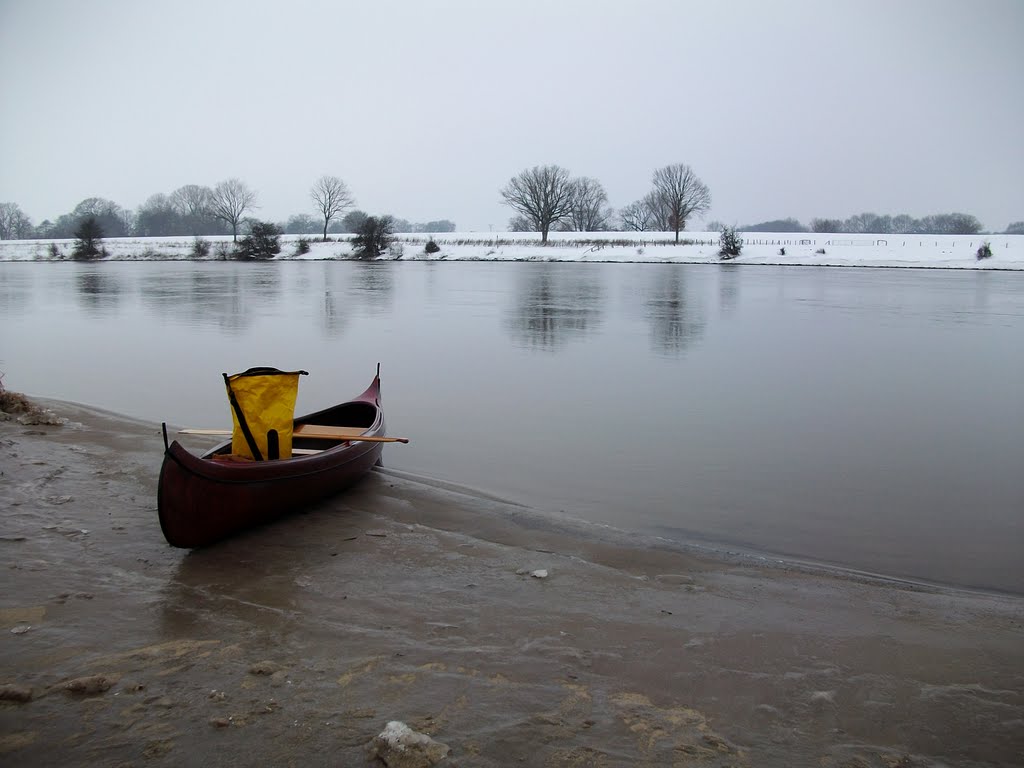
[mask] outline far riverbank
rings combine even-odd
[[[743,235],[743,251],[729,264],[1001,270],[1024,270],[1024,235],[899,235],[795,233],[751,233]],[[538,233],[468,233],[396,234],[394,245],[382,259],[418,261],[538,261],[606,263],[720,263],[717,232],[683,232],[677,245],[671,232],[552,232],[548,245],[542,245]],[[153,261],[188,260],[214,260],[229,258],[232,244],[230,236],[200,238],[205,247],[198,248],[194,237],[132,238],[111,238],[103,240],[107,260]],[[312,236],[282,235],[280,260],[332,260],[352,258],[351,235],[331,235],[326,243]],[[0,241],[0,261],[58,261],[70,259],[74,241],[67,240]],[[986,242],[993,256],[979,260],[977,251]],[[434,253],[424,250],[429,239],[439,247]]]

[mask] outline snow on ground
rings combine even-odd
[[[799,265],[1024,270],[1024,235],[875,235],[795,233],[751,233],[743,236],[743,253],[731,263]],[[719,263],[717,232],[683,232],[679,237],[687,242],[676,245],[672,233],[650,232],[551,233],[548,246],[541,245],[539,233],[471,233],[401,234],[384,259],[444,261],[505,261]],[[181,260],[193,258],[195,238],[186,236],[154,238],[109,238],[102,241],[110,260]],[[73,240],[0,241],[0,261],[51,261],[71,258]],[[351,235],[338,235],[323,243],[308,235],[309,253],[297,254],[298,236],[290,235],[281,237],[282,251],[278,260],[352,259]],[[231,247],[231,236],[201,238],[210,246],[206,260],[226,259]],[[993,257],[979,261],[975,254],[984,241],[990,244]],[[431,236],[441,250],[429,255],[423,248]]]

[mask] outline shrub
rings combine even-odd
[[[826,252],[824,248],[820,248],[815,251],[816,254],[825,255]]]
[[[719,239],[719,257],[723,260],[729,260],[735,258],[740,255],[742,248],[742,243],[734,227],[724,226],[721,231]]]
[[[439,245],[431,238],[426,242],[424,249],[427,254],[431,254],[439,252],[441,250]]]
[[[294,255],[297,256],[303,255],[309,253],[311,249],[310,242],[306,237],[300,237],[297,241]]]
[[[239,240],[235,254],[237,258],[248,260],[268,260],[280,253],[281,249],[279,240],[281,229],[271,222],[253,221],[250,226],[250,232]]]
[[[91,260],[106,254],[102,249],[103,231],[95,216],[88,216],[81,221],[73,233],[76,240],[72,252],[72,257],[77,260]]]
[[[785,248],[783,247],[782,246],[779,250],[778,255],[783,256],[787,255],[786,254]]]
[[[378,258],[390,245],[392,241],[392,232],[393,220],[391,216],[383,216],[379,217],[368,217],[358,225],[356,236],[352,239],[353,251],[357,258],[366,259]]]
[[[988,241],[984,241],[980,247],[976,250],[976,259],[979,260],[990,258],[992,257],[992,252],[990,244]]]
[[[63,259],[64,257],[59,247],[56,243],[50,243],[48,247],[48,254],[51,259]]]
[[[195,237],[192,244],[191,253],[192,257],[197,259],[202,258],[204,259],[209,257],[211,249],[210,243],[202,238],[199,237]]]

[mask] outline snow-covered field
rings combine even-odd
[[[1024,270],[1024,235],[966,235],[962,236],[751,233],[743,236],[743,253],[731,263],[802,265]],[[718,263],[718,234],[714,232],[681,232],[687,243],[675,245],[672,233],[651,232],[551,233],[548,246],[541,246],[539,233],[497,233],[469,232],[432,235],[440,250],[429,255],[424,248],[429,235],[400,233],[385,259],[445,261],[543,261],[590,262]],[[193,237],[167,237],[163,238],[109,238],[102,241],[110,260],[184,260],[193,258]],[[0,241],[0,261],[50,261],[70,258],[73,240]],[[297,255],[298,236],[282,236],[280,260],[352,259],[351,235],[340,235],[325,244],[308,235],[309,253]],[[209,260],[224,258],[231,248],[231,236],[201,238],[209,244]],[[993,257],[978,261],[976,254],[983,241],[990,244]]]

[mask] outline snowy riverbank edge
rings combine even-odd
[[[798,233],[751,233],[745,235],[741,256],[724,263],[737,264],[890,268],[972,269],[989,271],[1024,270],[1024,235],[865,235]],[[471,233],[397,234],[393,246],[378,260],[432,261],[514,261],[614,263],[719,263],[717,232],[681,232],[681,243],[675,244],[672,233],[652,232],[551,233],[548,245],[542,245],[538,233]],[[99,261],[223,260],[231,250],[231,236],[203,237],[208,256],[196,258],[196,238],[184,236],[156,238],[108,238],[102,242],[107,255]],[[353,260],[351,235],[333,235],[324,243],[312,236],[283,235],[277,261]],[[49,262],[70,260],[74,240],[0,241],[0,262]],[[991,258],[976,258],[982,243],[990,244]],[[424,249],[430,239],[440,248],[432,254]],[[301,254],[300,239],[308,250]]]

